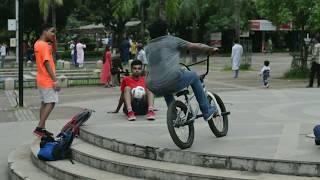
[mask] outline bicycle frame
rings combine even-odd
[[[185,103],[187,107],[187,111],[185,117],[181,119],[181,123],[183,124],[186,123],[186,122],[188,118],[187,118],[190,112],[192,116],[188,121],[193,121],[198,118],[203,117],[203,115],[202,114],[198,114],[200,108],[197,106],[194,112],[193,108],[191,104],[191,100],[195,97],[194,93],[190,98],[186,93],[185,96]],[[193,65],[199,64],[206,61],[206,67],[207,65],[206,71],[204,74],[200,75],[200,79],[203,87],[204,92],[207,94],[207,91],[205,87],[204,80],[206,76],[209,72],[209,54],[206,59],[195,63],[189,64],[191,65],[186,65],[182,63],[179,63],[188,69],[190,72],[190,66],[195,66]]]

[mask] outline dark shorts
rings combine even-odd
[[[134,111],[136,115],[146,115],[148,111],[148,105],[146,99],[138,99],[134,98],[131,103],[133,111]],[[123,110],[123,111],[126,115],[128,112],[126,105],[124,105]]]

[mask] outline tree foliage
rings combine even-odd
[[[236,3],[233,2],[236,0],[216,0],[215,3],[211,3],[210,5],[210,9],[215,12],[210,15],[209,20],[206,24],[206,27],[211,31],[220,31],[233,30],[234,28],[235,22],[235,18],[236,14],[234,13],[236,8],[240,8],[240,29],[243,30],[247,30],[248,28],[248,20],[257,18],[258,14],[255,8],[255,2],[252,0],[241,0],[239,6],[240,4],[240,7],[236,7]]]
[[[263,17],[272,21],[276,25],[292,22],[295,28],[300,29],[306,27],[311,30],[314,29],[319,29],[320,25],[319,23],[320,13],[320,0],[280,0],[282,1],[274,0],[257,0],[256,5],[257,3],[257,8],[259,12]]]

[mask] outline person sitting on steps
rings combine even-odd
[[[131,76],[127,76],[123,78],[121,85],[121,95],[119,99],[118,105],[115,111],[109,113],[118,113],[123,103],[125,104],[123,110],[128,116],[128,120],[133,122],[136,118],[135,115],[143,115],[147,114],[146,118],[149,120],[155,120],[155,115],[153,107],[154,101],[154,95],[146,88],[145,83],[145,77],[141,75],[142,73],[142,62],[138,60],[134,60],[131,64],[131,72],[132,72]]]

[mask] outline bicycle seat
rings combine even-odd
[[[176,96],[179,97],[183,95],[188,95],[189,94],[189,90],[188,89],[184,89],[176,93]]]

